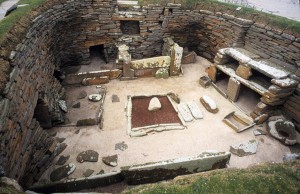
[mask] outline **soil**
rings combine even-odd
[[[146,126],[158,124],[179,123],[182,124],[178,116],[178,114],[174,109],[172,105],[167,97],[158,97],[162,105],[161,109],[157,111],[148,111],[148,106],[150,101],[152,97],[147,97],[149,98],[132,98],[132,126],[133,128]]]

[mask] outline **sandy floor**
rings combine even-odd
[[[70,155],[69,163],[74,163],[77,167],[74,173],[68,178],[75,178],[82,177],[86,169],[91,169],[95,171],[93,174],[97,173],[102,169],[106,172],[118,171],[122,165],[123,166],[165,160],[180,157],[186,157],[198,155],[202,152],[209,150],[229,151],[230,145],[235,143],[247,141],[256,138],[260,141],[257,154],[251,156],[239,157],[232,155],[230,162],[229,167],[233,167],[244,168],[254,164],[266,162],[282,162],[283,155],[291,152],[289,147],[283,145],[276,140],[268,136],[263,136],[255,137],[252,130],[259,127],[256,126],[241,133],[237,133],[222,122],[223,117],[233,111],[239,111],[237,108],[222,96],[212,87],[205,89],[200,86],[198,82],[200,76],[205,75],[204,69],[210,64],[205,59],[198,57],[196,64],[183,65],[184,76],[165,79],[145,78],[132,81],[126,81],[112,80],[107,86],[107,94],[104,105],[104,127],[101,131],[98,126],[77,128],[75,127],[65,127],[51,129],[57,132],[57,136],[66,138],[65,142],[68,146],[61,155]],[[178,93],[183,102],[194,100],[204,113],[204,119],[187,123],[187,129],[179,131],[169,131],[152,134],[142,137],[131,138],[126,134],[127,128],[127,122],[124,110],[125,105],[128,95],[155,94],[166,93],[171,90]],[[97,163],[78,163],[75,158],[79,153],[89,149],[96,150],[99,154],[99,159]],[[204,95],[210,95],[217,103],[220,111],[216,114],[208,113],[201,104],[199,98]],[[100,157],[117,154],[119,159],[117,167],[111,167],[107,166],[101,161]],[[123,151],[119,150],[115,150],[115,144],[125,141],[129,148]],[[52,165],[44,174],[42,179],[48,178],[52,170],[58,166]],[[120,102],[112,103],[111,97],[114,93],[120,97]],[[89,87],[82,87],[88,94],[95,91],[95,86]],[[55,164],[59,156],[52,162]],[[78,135],[74,132],[80,129]],[[80,108],[84,111],[84,106]]]

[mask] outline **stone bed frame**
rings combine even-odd
[[[139,95],[127,96],[127,102],[125,108],[126,115],[127,119],[127,134],[131,136],[132,137],[139,137],[147,135],[148,133],[155,132],[159,132],[173,130],[183,130],[186,128],[186,124],[184,120],[178,111],[176,104],[168,94],[158,94],[156,95]],[[132,98],[145,98],[149,97],[167,97],[172,106],[177,113],[182,125],[178,123],[160,124],[146,126],[134,128],[132,128]]]
[[[256,118],[266,113],[272,114],[272,111],[276,110],[279,105],[283,105],[286,101],[294,92],[299,82],[289,75],[293,74],[288,70],[265,59],[242,48],[225,48],[219,50],[214,60],[214,64],[210,66],[208,71],[208,75],[213,82],[217,82],[217,77],[220,71],[226,74],[231,78],[235,78],[236,82],[240,84],[240,83],[261,95],[260,102],[256,106],[253,111],[250,115],[252,118]],[[268,83],[262,83],[257,80],[253,81],[249,80],[252,74],[252,69],[257,71],[270,78],[272,82]],[[237,98],[239,92],[239,88],[235,94],[231,93],[228,96],[222,92],[223,96],[228,97],[228,99],[234,102]],[[237,69],[234,69],[237,67],[232,67],[229,62],[231,57],[232,58],[239,62]]]

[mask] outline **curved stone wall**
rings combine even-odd
[[[45,110],[45,114],[50,116],[52,124],[63,122],[63,115],[58,106],[58,101],[64,97],[64,90],[54,76],[54,70],[66,66],[88,64],[90,59],[89,47],[103,44],[114,58],[114,45],[125,43],[130,47],[130,52],[134,58],[152,57],[161,55],[161,49],[164,37],[174,36],[174,40],[181,46],[186,47],[211,60],[220,48],[229,47],[244,47],[261,55],[272,58],[278,62],[295,70],[295,74],[299,76],[300,46],[300,38],[257,25],[250,21],[234,17],[230,15],[200,10],[188,11],[184,10],[178,5],[170,4],[166,7],[161,7],[157,5],[150,5],[128,11],[119,9],[116,0],[77,0],[73,1],[61,0],[48,0],[44,5],[18,22],[0,45],[0,66],[5,68],[0,85],[0,116],[1,152],[0,165],[5,171],[5,175],[20,181],[23,186],[29,186],[40,177],[47,165],[57,154],[63,150],[64,145],[59,144],[42,129],[34,117],[34,113],[38,105],[40,110]],[[139,23],[139,34],[125,34],[122,30],[123,21],[134,21]]]

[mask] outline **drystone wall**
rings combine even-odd
[[[152,5],[127,9],[119,9],[116,0],[77,0],[73,1],[61,0],[48,0],[39,8],[20,20],[1,43],[0,48],[0,65],[2,69],[0,81],[0,119],[1,147],[0,165],[5,175],[18,180],[24,186],[30,185],[40,177],[47,165],[65,146],[58,143],[44,131],[34,117],[37,106],[39,111],[45,110],[44,114],[49,115],[52,124],[63,122],[63,115],[58,106],[58,100],[64,98],[64,90],[54,76],[54,71],[66,66],[88,64],[90,59],[89,47],[103,44],[111,58],[116,57],[117,50],[115,44],[125,44],[129,46],[129,51],[135,59],[147,57],[161,56],[163,38],[173,36],[175,41],[182,47],[187,47],[200,55],[212,60],[219,49],[226,47],[244,47],[252,51],[257,50],[259,54],[289,64],[288,68],[297,69],[296,73],[299,77],[299,56],[300,51],[299,36],[292,36],[282,32],[274,32],[270,29],[261,27],[248,20],[237,18],[230,15],[200,10],[183,10],[180,5],[170,4],[166,7]],[[120,26],[131,22],[139,26],[139,34],[126,34],[130,31],[134,31],[133,27],[124,28]]]

